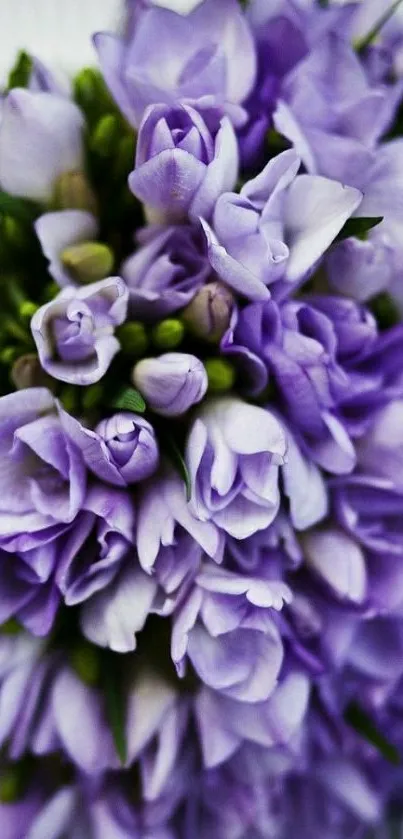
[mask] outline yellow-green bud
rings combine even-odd
[[[2,218],[2,235],[6,243],[12,247],[22,247],[25,243],[26,236],[23,228],[19,221],[13,217],[7,215]]]
[[[70,652],[70,661],[73,668],[81,680],[88,685],[94,685],[98,682],[100,674],[100,662],[99,651],[94,647],[89,644],[83,642]]]
[[[39,307],[37,304],[29,300],[25,300],[20,306],[19,313],[22,319],[30,320],[33,316]]]
[[[17,767],[10,768],[0,776],[0,802],[3,804],[10,804],[17,801],[21,796],[23,791],[21,773]]]
[[[185,333],[185,328],[183,323],[177,319],[166,319],[155,326],[152,332],[152,340],[156,347],[162,350],[172,350],[178,347],[182,343]]]
[[[204,364],[208,378],[208,390],[212,393],[224,393],[228,391],[233,387],[235,379],[235,371],[231,364],[227,360],[220,358],[206,360]]]
[[[106,244],[98,242],[83,242],[67,248],[61,253],[61,260],[64,266],[75,281],[84,284],[95,282],[108,276],[112,271],[114,260],[114,255],[112,251]]]
[[[119,120],[117,116],[113,114],[105,114],[98,122],[95,128],[90,141],[91,149],[102,157],[106,157],[112,154],[116,148],[120,132]]]
[[[11,618],[0,626],[0,634],[8,635],[11,636],[19,634],[21,631],[21,627],[15,618]]]
[[[116,335],[120,343],[121,349],[123,353],[134,358],[140,358],[148,351],[149,341],[144,324],[140,322],[134,321],[126,323],[116,330]]]
[[[3,365],[8,366],[14,362],[18,355],[18,350],[14,347],[8,346],[10,347],[6,347],[0,351],[0,361]]]
[[[56,182],[54,190],[52,205],[55,210],[73,209],[87,211],[96,215],[98,210],[97,199],[95,194],[85,174],[80,171],[71,171],[62,174]]]

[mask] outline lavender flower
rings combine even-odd
[[[136,8],[124,40],[106,32],[95,35],[95,43],[104,76],[119,106],[131,124],[138,127],[148,104],[204,99],[213,104],[226,108],[234,121],[241,121],[244,113],[240,106],[253,84],[256,64],[254,44],[249,28],[235,0],[222,0],[218,9],[212,0],[204,0],[194,11],[185,17],[169,10],[154,7]],[[238,73],[240,55],[242,59],[242,74]],[[214,26],[212,26],[212,11],[214,15]]]
[[[270,296],[267,286],[284,276],[289,282],[303,278],[327,249],[346,221],[361,203],[362,194],[357,190],[318,176],[301,175],[296,177],[301,162],[291,150],[274,157],[257,177],[243,186],[240,195],[229,193],[220,196],[214,211],[212,229],[204,222],[211,264],[222,280],[242,296],[254,300],[264,300]],[[302,215],[300,210],[303,204],[305,209]]]
[[[135,168],[129,177],[129,185],[133,193],[145,203],[149,215],[154,221],[165,222],[180,221],[188,217],[196,219],[200,216],[209,219],[219,195],[234,188],[238,172],[238,152],[235,134],[228,117],[222,118],[211,110],[205,115],[189,105],[168,106],[156,105],[148,109],[140,126],[137,144]]]
[[[31,327],[42,366],[48,373],[59,380],[80,385],[87,385],[98,381],[105,373],[114,357],[119,350],[119,342],[113,333],[115,327],[124,322],[128,301],[128,291],[122,280],[117,277],[112,277],[77,290],[71,287],[65,288],[55,299],[38,310],[31,321]]]
[[[187,444],[186,458],[192,482],[192,495],[191,506],[196,516],[203,521],[212,521],[226,532],[240,540],[268,526],[276,516],[279,506],[278,467],[283,463],[286,450],[286,436],[280,424],[271,413],[233,398],[213,400],[200,410],[190,432]]]
[[[165,417],[182,415],[193,405],[201,401],[207,390],[207,374],[201,362],[194,356],[182,353],[167,353],[157,358],[144,359],[137,364],[133,371],[133,382],[142,394],[151,409]]]
[[[84,161],[83,137],[84,119],[80,109],[68,99],[52,93],[36,93],[20,89],[11,90],[5,100],[2,115],[0,134],[0,183],[2,188],[12,194],[42,202],[49,201],[52,197],[57,178],[64,173],[82,168]]]

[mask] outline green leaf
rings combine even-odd
[[[9,74],[7,88],[9,90],[16,87],[27,87],[31,76],[33,62],[31,56],[24,51],[20,51],[17,56],[17,58]]]
[[[178,446],[172,437],[164,434],[164,439],[165,449],[172,462],[185,484],[187,501],[189,502],[191,498],[191,478],[186,464],[182,454]]]
[[[106,703],[106,711],[107,717],[111,730],[116,750],[122,765],[125,765],[127,757],[127,746],[125,730],[125,705],[122,691],[119,684],[118,675],[115,668],[112,664],[112,660],[108,657],[104,663],[104,691]]]
[[[386,738],[368,714],[363,710],[359,704],[352,702],[348,706],[345,712],[344,717],[345,721],[364,739],[376,748],[383,758],[392,764],[399,765],[401,761],[399,750]]]
[[[131,411],[135,413],[144,413],[146,409],[146,404],[143,398],[139,392],[133,388],[126,388],[114,399],[110,406],[111,407],[118,410],[122,410]]]
[[[402,0],[395,0],[386,10],[376,22],[374,26],[364,38],[356,43],[355,47],[357,52],[361,53],[371,45],[388,21],[390,19],[401,4]]]
[[[379,216],[377,217],[357,217],[351,218],[347,221],[338,235],[335,241],[341,241],[353,236],[359,238],[366,238],[366,233],[373,228],[380,224],[383,220],[383,216]]]
[[[0,191],[0,214],[6,215],[25,223],[31,223],[40,212],[39,208],[32,202],[10,195],[4,191]]]

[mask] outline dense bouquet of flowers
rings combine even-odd
[[[100,69],[82,69],[66,92],[51,68],[21,52],[0,100],[0,390],[0,834],[3,839],[365,839],[400,829],[403,777],[399,764],[403,746],[403,19],[398,2],[301,0],[202,0],[187,16],[143,0],[129,0],[124,32],[95,34]]]

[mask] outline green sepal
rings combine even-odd
[[[29,83],[33,65],[33,61],[30,55],[22,49],[18,54],[15,62],[8,76],[7,91],[17,87],[22,88],[27,87]]]
[[[127,759],[127,746],[125,728],[125,723],[126,711],[124,697],[119,675],[112,655],[105,657],[103,665],[103,685],[106,709],[106,714],[117,753],[123,767]]]
[[[169,435],[163,434],[163,448],[178,473],[183,480],[186,491],[186,499],[188,503],[191,499],[192,490],[191,485],[191,478],[185,461],[181,451],[174,439]]]
[[[140,392],[133,388],[126,388],[120,392],[120,394],[110,403],[110,407],[117,410],[130,411],[136,413],[144,413],[146,409],[146,404]]]

